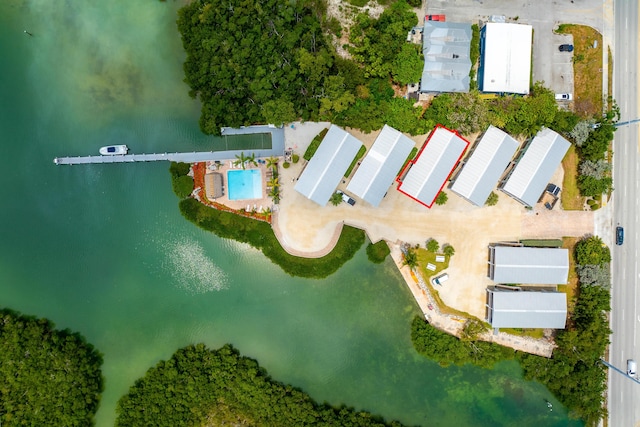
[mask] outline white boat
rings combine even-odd
[[[99,151],[101,155],[123,155],[127,154],[129,148],[125,145],[110,145],[112,146],[107,146],[101,147]]]

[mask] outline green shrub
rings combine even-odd
[[[298,154],[293,154],[292,157],[292,163],[296,164],[297,163],[299,162],[299,158],[300,158]]]
[[[308,161],[313,157],[323,139],[326,135],[328,131],[328,129],[323,129],[311,142],[304,154],[303,158]]]
[[[347,170],[344,175],[345,178],[349,177],[352,171],[356,164],[356,162],[360,160],[364,155],[366,151],[366,146],[362,145],[359,150],[352,162]]]
[[[592,206],[597,203],[594,199],[588,199],[587,202],[588,205],[591,206]]]
[[[286,161],[284,162],[283,163],[283,168],[288,169],[290,167],[290,163]]]
[[[591,210],[594,211],[600,208],[600,205],[596,203],[592,205],[591,206]]]
[[[187,163],[177,162],[172,162],[170,163],[170,167],[169,169],[172,176],[178,178],[176,177],[184,176],[188,174],[190,170],[191,164]]]
[[[375,244],[371,243],[367,244],[366,252],[369,260],[374,263],[378,264],[383,262],[390,253],[390,250],[388,245],[385,240],[381,240]]]
[[[192,198],[186,198],[179,203],[180,211],[185,218],[202,228],[212,232],[220,237],[233,239],[237,241],[247,243],[263,252],[265,256],[291,276],[311,278],[324,278],[334,273],[346,262],[351,259],[364,243],[365,236],[362,230],[347,226],[343,227],[342,232],[334,249],[328,254],[320,258],[304,258],[291,255],[284,250],[275,236],[269,223],[240,216],[229,212],[217,210],[204,205]]]
[[[184,175],[176,177],[172,177],[172,185],[174,193],[181,199],[184,199],[189,196],[192,192],[194,188],[194,182],[192,177],[187,175]]]

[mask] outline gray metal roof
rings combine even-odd
[[[519,143],[505,132],[491,125],[484,134],[467,161],[450,189],[477,206],[483,206],[514,155],[519,147]]]
[[[543,248],[496,246],[492,248],[493,258],[488,261],[494,266],[491,278],[497,283],[510,284],[566,284],[568,279],[569,263],[568,249],[560,248]]]
[[[307,165],[295,186],[294,189],[311,200],[323,206],[328,202],[363,143],[339,127],[332,125],[319,146],[316,152]]]
[[[400,191],[426,206],[431,207],[444,184],[455,167],[469,143],[457,134],[443,127],[437,127],[431,134],[418,155],[410,164],[410,169],[398,187]]]
[[[470,53],[470,44],[472,33],[471,24],[433,21],[425,21],[423,35],[423,46],[424,64],[421,82],[421,92],[468,92],[470,81],[469,73],[471,68]]]
[[[348,185],[346,189],[374,206],[378,206],[399,172],[415,144],[412,140],[395,129],[385,125]]]
[[[489,296],[489,303],[488,320],[494,328],[544,328],[563,329],[566,323],[567,309],[566,293],[560,292],[521,291],[499,290],[487,289]]]
[[[534,138],[526,149],[525,153],[519,161],[501,190],[527,206],[534,206],[542,195],[548,183],[564,157],[570,146],[569,142],[551,129],[543,128]]]

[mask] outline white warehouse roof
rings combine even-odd
[[[415,144],[412,140],[395,129],[385,125],[348,185],[347,190],[374,206],[378,206],[395,178],[399,173],[403,165]]]
[[[549,181],[560,164],[570,146],[569,142],[551,129],[544,128],[535,136],[503,186],[501,190],[527,206],[533,207],[542,195]]]
[[[307,165],[295,186],[295,190],[322,206],[327,203],[363,144],[357,139],[339,127],[332,125],[319,146],[316,152]]]
[[[527,25],[511,23],[486,23],[481,32],[481,45],[480,90],[486,92],[528,94],[530,87],[531,59],[533,30],[531,25]]]
[[[490,250],[489,269],[491,279],[497,283],[506,284],[566,284],[568,279],[569,265],[569,256],[568,249],[558,248],[515,247],[505,246],[491,246]]]
[[[420,203],[430,208],[466,149],[469,143],[458,134],[439,125],[431,134],[414,160],[407,164],[408,172],[403,171],[404,178],[400,182],[398,190]]]
[[[458,194],[477,206],[483,206],[519,147],[519,143],[508,134],[494,126],[490,126],[474,149],[451,188],[452,191]]]
[[[487,289],[488,297],[487,321],[495,328],[546,328],[561,329],[565,328],[567,313],[566,293],[558,292],[524,291],[492,289]]]

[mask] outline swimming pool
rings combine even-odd
[[[258,199],[262,198],[262,182],[261,171],[258,169],[250,169],[246,170],[231,170],[227,171],[228,191],[228,196],[229,200],[237,200]]]

